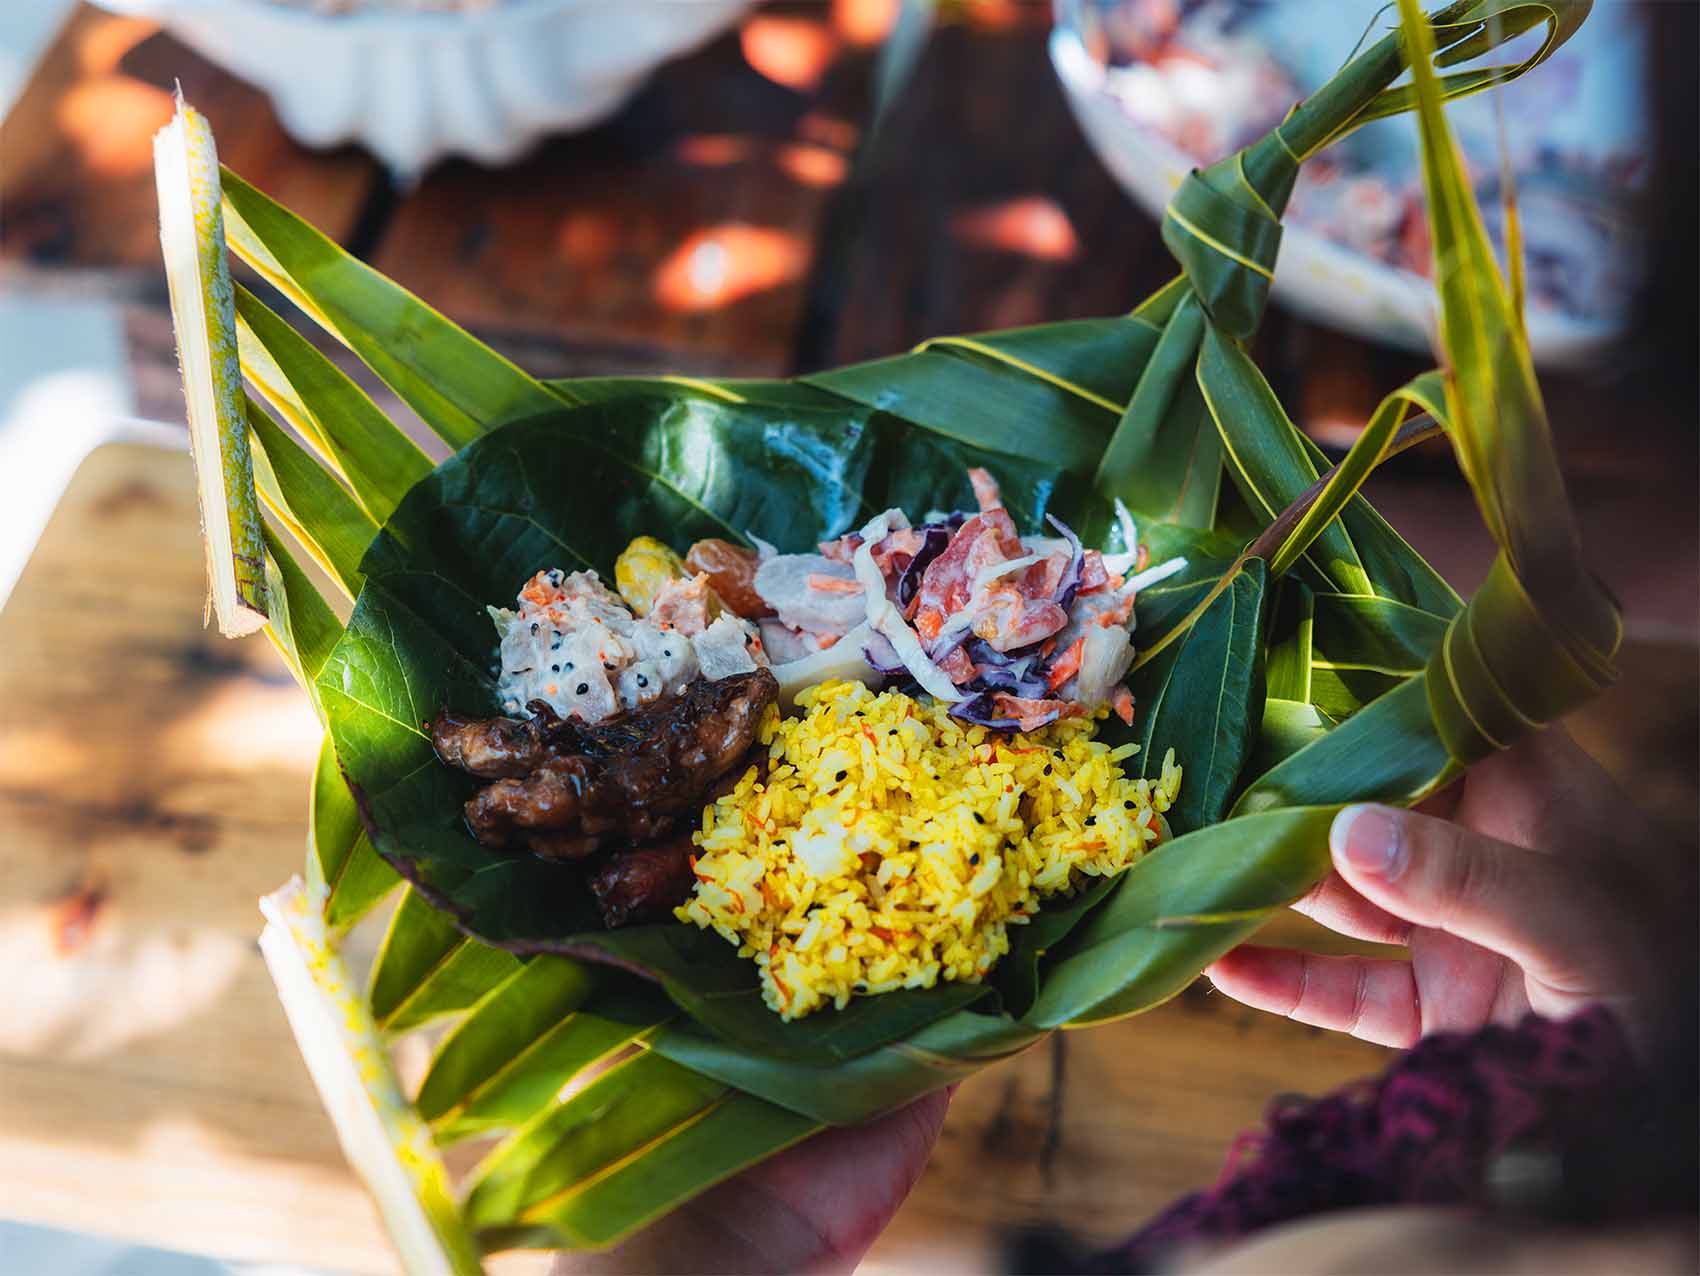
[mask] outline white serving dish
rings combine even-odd
[[[155,19],[192,49],[268,92],[284,127],[302,143],[321,148],[354,141],[370,149],[403,181],[412,180],[443,155],[462,155],[493,165],[513,159],[545,134],[585,127],[615,111],[657,65],[702,43],[728,26],[753,0],[510,0],[470,12],[361,12],[331,16],[256,0],[95,0],[108,10]]]
[[[1334,241],[1300,224],[1285,225],[1271,296],[1302,316],[1338,329],[1423,353],[1434,348],[1435,298],[1431,280],[1388,264]],[[1104,66],[1091,56],[1075,31],[1059,24],[1050,35],[1050,55],[1076,117],[1102,163],[1143,208],[1158,218],[1194,164],[1190,157],[1154,130],[1138,123],[1106,87]],[[1549,366],[1575,366],[1599,357],[1619,333],[1617,324],[1531,308],[1526,318],[1536,361]]]

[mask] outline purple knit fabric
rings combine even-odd
[[[1174,1202],[1123,1245],[1091,1262],[1090,1271],[1150,1271],[1187,1243],[1227,1240],[1288,1221],[1339,1209],[1397,1204],[1480,1204],[1490,1199],[1489,1171],[1503,1152],[1551,1149],[1556,1132],[1592,1115],[1611,1112],[1635,1066],[1622,1031],[1608,1009],[1595,1007],[1562,1022],[1530,1016],[1515,1028],[1491,1026],[1471,1034],[1445,1033],[1424,1038],[1377,1079],[1355,1083],[1317,1101],[1274,1101],[1266,1114],[1266,1129],[1237,1139],[1217,1185]]]

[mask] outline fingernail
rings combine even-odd
[[[1337,814],[1331,827],[1331,846],[1333,854],[1347,867],[1390,880],[1398,876],[1405,864],[1405,851],[1400,821],[1396,812],[1384,806],[1358,804],[1346,807]]]

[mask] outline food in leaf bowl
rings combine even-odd
[[[524,584],[514,610],[489,608],[499,643],[493,695],[507,716],[482,719],[443,709],[429,723],[433,749],[444,763],[486,782],[463,806],[467,827],[479,844],[587,865],[585,880],[608,927],[672,917],[717,931],[760,967],[764,1001],[787,1019],[861,995],[982,979],[1008,947],[1007,926],[1028,922],[1043,898],[1072,895],[1086,878],[1113,876],[1166,836],[1163,820],[1182,779],[1171,748],[1155,784],[1120,768],[1141,746],[1093,741],[1097,720],[1112,709],[1131,726],[1134,702],[1122,679],[1134,657],[1130,636],[1137,591],[1185,569],[1184,557],[1143,569],[1132,515],[1117,505],[1123,553],[1103,555],[1052,515],[1053,536],[1019,535],[989,472],[968,471],[979,510],[939,514],[915,526],[895,508],[805,554],[708,539],[680,558],[653,537],[637,537],[615,563],[616,594],[591,571],[540,570]],[[716,786],[731,790],[703,807]]]
[[[216,612],[226,633],[264,629],[306,688],[327,730],[313,789],[306,876],[265,900],[264,952],[315,1080],[410,1267],[473,1270],[481,1249],[604,1246],[820,1127],[886,1112],[1045,1038],[1158,1005],[1327,871],[1326,828],[1345,802],[1421,800],[1491,751],[1570,710],[1609,682],[1622,629],[1615,605],[1582,563],[1512,283],[1502,278],[1448,131],[1442,101],[1527,71],[1582,21],[1585,4],[1460,0],[1426,21],[1404,0],[1401,31],[1370,46],[1262,140],[1181,186],[1163,228],[1183,273],[1127,315],[929,341],[907,354],[785,381],[531,377],[215,163],[206,123],[186,110],[157,142],[163,238],[185,379]],[[1360,120],[1415,110],[1430,200],[1443,365],[1388,394],[1343,462],[1326,470],[1250,359],[1298,163]],[[1476,596],[1463,602],[1360,496],[1367,475],[1407,447],[1444,431],[1502,553]],[[379,375],[455,452],[435,467],[349,378],[227,273],[226,245]],[[394,893],[394,913],[367,990],[355,992],[339,949],[345,929]],[[428,1022],[448,1025],[417,1088],[402,1093],[385,1048]],[[1549,38],[1526,63],[1435,71],[1489,54],[1505,32],[1543,24]],[[476,1135],[492,1143],[465,1180],[451,1185],[437,1149]],[[345,621],[297,563],[311,556],[351,608]]]

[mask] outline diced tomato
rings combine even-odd
[[[1084,594],[1105,588],[1110,582],[1110,576],[1103,562],[1102,554],[1096,550],[1086,550],[1083,557],[1082,575],[1078,592]]]
[[[1067,611],[1049,599],[1032,600],[1010,587],[994,587],[976,604],[977,610],[972,632],[999,651],[1010,651],[1037,643],[1062,630],[1068,623]]]
[[[986,469],[978,467],[968,469],[968,476],[981,512],[985,512],[1002,507],[1001,497],[997,483]]]
[[[1022,556],[1023,552],[1014,524],[1006,511],[998,508],[971,517],[963,524],[942,553],[929,564],[923,575],[919,594],[921,614],[930,608],[939,613],[941,621],[968,604],[974,579],[984,568]]]
[[[936,662],[939,668],[957,685],[961,685],[972,680],[977,675],[977,668],[961,646],[957,646],[947,655]]]
[[[1111,706],[1116,715],[1127,725],[1132,725],[1134,714],[1134,702],[1131,693],[1127,687],[1118,685],[1112,694],[1111,701]]]
[[[1048,679],[1048,689],[1055,691],[1079,672],[1085,641],[1083,637],[1077,639],[1053,662]]]
[[[884,577],[889,578],[901,573],[925,544],[925,536],[920,532],[910,527],[891,532],[872,548],[871,556]]]
[[[1050,599],[1054,597],[1072,558],[1070,550],[1060,550],[1045,557],[1025,570],[1019,580],[1019,588],[1023,595],[1032,599]]]
[[[1000,692],[994,694],[994,702],[1001,717],[1015,720],[1020,730],[1025,731],[1035,730],[1058,717],[1069,716],[1069,706],[1064,702],[1052,699],[1034,699],[1018,697]]]

